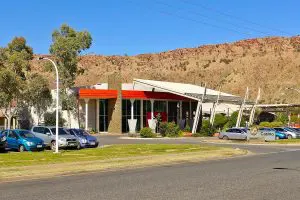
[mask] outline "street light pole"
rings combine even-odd
[[[59,118],[59,81],[58,68],[53,60],[50,59],[45,57],[39,57],[38,60],[47,60],[51,62],[55,69],[56,73],[56,136],[55,143],[56,147],[55,149],[55,153],[58,153],[58,134]]]

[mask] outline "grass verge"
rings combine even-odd
[[[279,144],[300,144],[300,139],[283,139],[281,140],[276,140],[268,143]]]
[[[164,144],[136,144],[132,145],[113,145],[95,149],[85,149],[78,151],[63,151],[58,154],[54,154],[50,151],[42,152],[9,153],[5,154],[0,154],[0,181],[17,179],[16,180],[31,178],[51,177],[51,176],[71,174],[82,172],[101,171],[116,169],[161,165],[161,164],[192,161],[196,161],[225,158],[240,155],[246,154],[247,152],[243,150],[238,150],[229,148],[199,145],[194,145],[184,144],[180,145]]]

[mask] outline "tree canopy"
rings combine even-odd
[[[79,59],[79,55],[85,50],[89,48],[92,44],[92,38],[90,33],[86,31],[77,31],[65,24],[60,27],[60,29],[56,30],[52,34],[52,43],[50,47],[50,52],[53,56],[59,67],[59,72],[62,84],[64,88],[69,88],[73,86],[77,75],[83,73],[83,69],[79,68],[78,65]]]
[[[21,37],[16,37],[5,47],[1,47],[0,50],[0,109],[4,110],[5,115],[9,122],[11,119],[18,112],[17,106],[26,104],[35,106],[42,103],[46,99],[52,98],[48,95],[50,90],[49,89],[47,81],[42,77],[35,75],[34,76],[30,73],[31,71],[30,62],[33,58],[33,51],[31,47],[27,45],[25,38]],[[10,122],[8,124],[8,128],[10,128]],[[37,80],[36,77],[40,77]],[[46,92],[48,94],[45,96]]]

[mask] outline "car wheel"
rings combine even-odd
[[[5,148],[1,148],[3,149],[0,149],[1,154],[2,153],[6,153],[6,149]]]
[[[22,145],[20,145],[18,149],[19,152],[24,152],[25,151],[25,147]]]
[[[97,148],[99,144],[97,144],[92,148]]]
[[[224,135],[226,136],[223,136],[223,140],[228,140],[229,139],[228,136]]]
[[[277,137],[276,135],[275,140],[279,140],[280,139],[278,135]]]
[[[288,135],[287,137],[288,139],[292,139],[292,135]]]
[[[51,144],[51,150],[55,151],[56,149],[56,141],[52,141]]]

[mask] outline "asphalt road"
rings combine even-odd
[[[100,142],[100,146],[104,145],[119,144],[173,144],[200,144],[211,145],[226,146],[236,148],[246,149],[254,153],[268,153],[285,151],[291,149],[297,150],[298,148],[300,151],[300,146],[295,146],[279,145],[275,146],[271,145],[265,146],[267,145],[254,145],[232,144],[209,144],[201,142],[200,138],[176,138],[170,139],[166,138],[152,139],[123,139],[122,140],[120,136],[112,135],[104,135],[100,136],[97,136]]]
[[[269,199],[276,200],[297,200],[300,196],[300,151],[294,148],[284,148],[272,147],[268,151],[264,150],[256,155],[223,160],[179,164],[175,165],[169,165],[158,167],[147,167],[140,169],[131,169],[113,172],[97,173],[86,174],[53,178],[45,180],[35,180],[0,184],[0,200],[22,200],[26,199],[35,200],[55,200],[61,199],[65,200],[118,199],[128,199],[132,200],[137,199],[175,199],[227,200],[251,200]],[[258,153],[260,148],[256,146]]]

